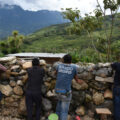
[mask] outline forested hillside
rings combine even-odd
[[[94,57],[92,58],[95,59],[95,55],[96,56],[93,48],[91,44],[91,41],[87,34],[83,32],[81,35],[78,35],[74,34],[70,35],[66,29],[70,24],[62,24],[60,25],[56,25],[42,29],[42,30],[37,31],[30,35],[25,38],[23,48],[22,50],[26,52],[71,52],[75,51],[77,53],[75,54],[80,54],[87,57],[88,56]],[[120,25],[119,23],[120,17],[119,13],[118,16],[115,22],[114,27],[112,41],[112,45],[113,49],[119,50],[120,44]],[[97,45],[97,40],[99,36],[99,31],[101,35],[105,33],[104,32],[102,29],[96,29],[93,33],[93,37],[97,47],[98,43]],[[109,16],[106,18],[106,22],[108,25],[109,27],[111,16]],[[103,45],[105,46],[103,42],[103,44],[101,43],[102,44],[98,46],[101,47],[101,50]],[[108,30],[109,32],[109,29]]]

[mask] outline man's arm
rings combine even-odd
[[[57,76],[58,70],[58,64],[55,69],[54,74],[55,75]]]
[[[8,71],[6,70],[8,69],[1,64],[0,65],[0,71],[4,72]]]
[[[21,81],[25,84],[27,82],[28,78],[28,74],[27,74],[23,77],[23,81]]]
[[[57,75],[57,71],[55,71],[54,74]]]
[[[77,83],[82,84],[83,84],[84,81],[79,79],[78,80],[78,76],[76,74],[74,78],[75,79]]]
[[[75,79],[77,83],[81,84],[85,81],[78,79],[78,72],[77,65],[75,69],[75,74],[74,79]]]
[[[28,80],[28,69],[30,68],[26,69],[27,73],[23,78],[23,83],[26,84]]]

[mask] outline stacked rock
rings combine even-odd
[[[88,118],[92,120],[93,119],[95,119],[95,109],[100,107],[101,108],[109,108],[112,112],[113,108],[113,104],[112,100],[113,98],[112,94],[113,76],[113,71],[111,67],[110,68],[110,63],[88,64],[78,63],[77,65],[78,71],[78,75],[79,79],[83,80],[84,82],[82,85],[78,84],[74,79],[72,82],[72,89],[73,97],[71,102],[69,116],[69,120],[74,118],[76,114],[80,116],[84,119]],[[23,118],[26,116],[25,97],[25,85],[27,78],[27,73],[26,69],[32,66],[31,61],[26,61],[19,59],[15,57],[7,57],[3,58],[0,58],[0,63],[1,63],[7,67],[7,72],[2,74],[0,80],[0,90],[3,94],[4,96],[1,102],[0,112],[0,116],[14,117],[17,118]],[[54,73],[55,71],[56,66],[61,63],[58,62],[52,65],[47,63],[43,60],[40,61],[42,67],[46,70],[46,74],[44,78],[44,83],[42,87],[43,100],[42,101],[42,120],[46,120],[47,117],[49,113],[51,113],[55,111],[56,103],[55,90],[54,90],[56,82],[56,77]]]
[[[0,58],[0,63],[1,63],[5,66],[7,67],[7,72],[2,74],[0,80],[0,90],[4,96],[3,97],[2,101],[1,102],[1,115],[5,116],[18,117],[19,117],[19,108],[20,102],[24,95],[24,81],[26,74],[26,70],[23,70],[22,67],[23,61],[15,59],[17,58],[15,57],[6,57],[4,58]]]

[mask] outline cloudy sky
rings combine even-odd
[[[97,3],[96,0],[0,0],[0,4],[2,4],[17,5],[21,6],[23,9],[28,10],[32,10],[34,11],[46,9],[49,10],[59,10],[60,12],[61,8],[79,8],[82,14],[83,13],[87,13],[93,11],[93,10],[95,7]],[[103,0],[99,0],[100,2],[101,4]]]

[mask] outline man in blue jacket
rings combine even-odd
[[[76,65],[71,64],[72,60],[72,57],[68,54],[64,56],[63,59],[64,62],[58,65],[56,69],[57,78],[55,90],[57,95],[58,101],[56,109],[56,112],[59,117],[59,120],[67,120],[68,113],[69,109],[70,102],[72,97],[72,93],[71,88],[72,80],[75,79],[78,83],[82,84],[83,81],[78,79],[77,74],[77,70]]]
[[[116,62],[117,63],[114,63],[111,65],[114,70],[115,70],[114,83],[113,93],[114,99],[114,120],[120,120],[120,63]]]

